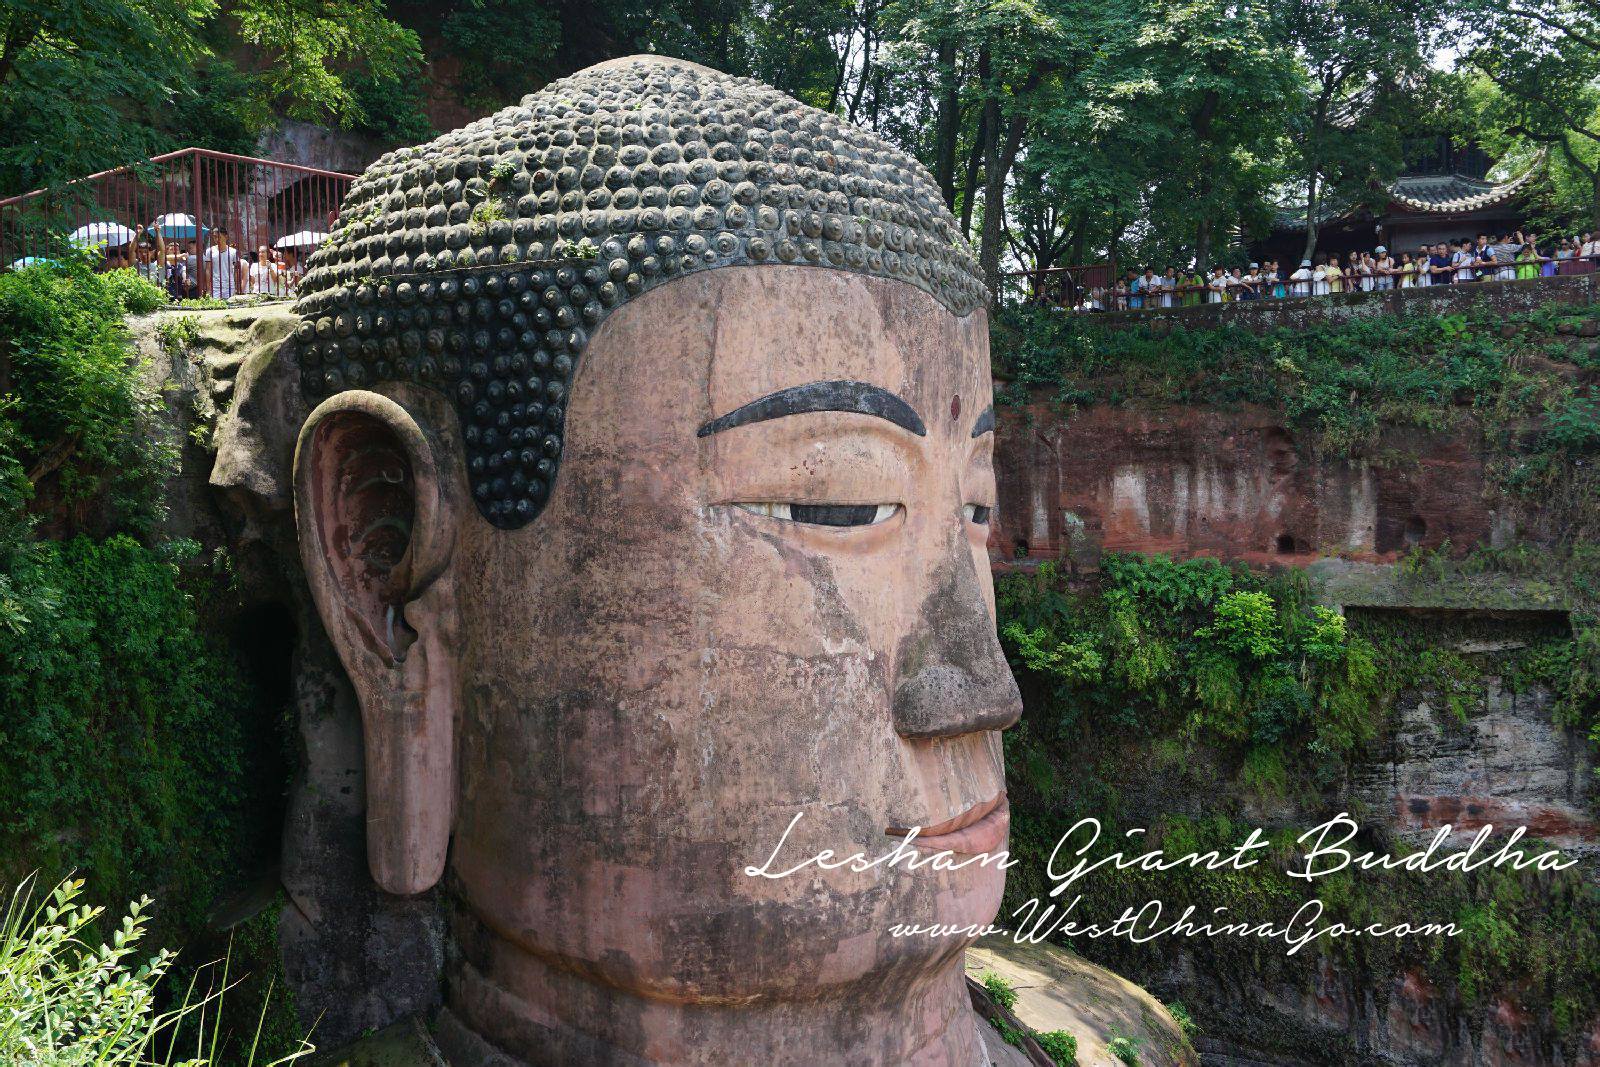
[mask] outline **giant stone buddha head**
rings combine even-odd
[[[464,1063],[984,1062],[961,974],[962,939],[893,937],[895,922],[987,923],[999,905],[1004,873],[993,863],[946,871],[810,869],[785,879],[749,878],[799,812],[787,852],[881,855],[907,826],[958,854],[1003,847],[1006,813],[999,732],[1019,713],[1018,694],[994,635],[985,525],[995,496],[985,290],[926,171],[883,141],[761,85],[681,62],[639,56],[588,69],[430,144],[385,155],[358,180],[304,280],[293,359],[314,409],[301,431],[294,466],[296,513],[309,586],[362,706],[370,870],[386,892],[416,895],[443,879],[454,908],[444,1036]]]

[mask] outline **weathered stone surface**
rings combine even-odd
[[[996,461],[1000,494],[989,543],[994,560],[1064,558],[1081,567],[1091,566],[1099,551],[1205,554],[1260,563],[1307,563],[1323,555],[1390,561],[1414,546],[1467,545],[1488,539],[1494,518],[1484,499],[1483,458],[1475,426],[1451,433],[1391,430],[1379,449],[1405,454],[1411,462],[1389,466],[1319,454],[1282,424],[1281,417],[1261,408],[1093,407],[1063,420],[1047,402],[1000,410]]]
[[[1197,1043],[1208,1067],[1263,1067],[1280,1064],[1333,1063],[1383,1065],[1387,1067],[1547,1067],[1561,1063],[1589,1067],[1600,1064],[1600,1019],[1560,1044],[1552,1039],[1549,1030],[1511,1001],[1497,997],[1473,1020],[1451,1011],[1448,995],[1416,972],[1401,972],[1382,990],[1361,985],[1334,962],[1323,961],[1312,989],[1293,989],[1249,980],[1217,983],[1205,993],[1227,1005],[1238,1025],[1230,1032],[1205,1034]]]
[[[306,588],[293,529],[289,475],[295,431],[306,414],[292,363],[279,358],[279,346],[297,322],[286,304],[219,310],[162,312],[133,323],[133,336],[184,444],[180,472],[167,488],[167,534],[199,540],[207,557],[218,548],[229,554],[237,577],[239,618],[280,617],[293,629],[293,712],[300,734],[298,774],[289,785],[288,810],[278,871],[289,901],[278,926],[284,965],[306,1028],[316,1024],[316,1041],[326,1048],[438,1003],[444,923],[432,898],[395,901],[374,888],[364,863],[364,802],[359,717],[348,683],[327,640]],[[159,340],[162,321],[192,322],[193,340],[173,350]],[[281,615],[260,615],[263,606],[281,608]]]
[[[1600,829],[1593,817],[1594,761],[1585,733],[1556,723],[1551,694],[1541,687],[1522,694],[1508,693],[1497,679],[1489,679],[1484,700],[1465,721],[1457,720],[1436,693],[1407,693],[1398,705],[1392,730],[1374,749],[1375,760],[1363,765],[1352,781],[1352,794],[1414,844],[1427,842],[1438,828],[1448,825],[1458,830],[1450,846],[1458,848],[1484,825],[1494,825],[1496,846],[1516,826],[1526,826],[1530,837],[1543,839],[1568,854],[1591,859],[1600,854]]]
[[[1117,1034],[1133,1038],[1140,1043],[1140,1063],[1146,1067],[1192,1067],[1200,1061],[1169,1011],[1143,988],[1050,942],[1022,945],[1005,935],[992,935],[976,941],[967,951],[966,972],[974,978],[989,970],[1010,982],[1019,995],[1013,1012],[1036,1032],[1065,1031],[1077,1038],[1079,1064],[1108,1064],[1115,1063],[1105,1045]]]

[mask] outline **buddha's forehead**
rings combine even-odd
[[[674,280],[712,268],[772,264],[810,266],[892,280],[922,293],[953,317],[965,316],[987,299],[977,266],[928,174],[917,162],[878,138],[756,82],[657,57],[636,57],[594,67],[554,83],[515,106],[424,145],[387,154],[355,182],[328,243],[313,255],[303,284],[297,347],[303,389],[313,398],[387,381],[412,381],[451,396],[460,419],[472,491],[481,512],[498,526],[521,526],[541,512],[561,464],[569,389],[590,336],[614,310]]]
[[[850,381],[876,385],[907,400],[919,410],[965,393],[970,403],[987,394],[990,373],[984,313],[958,316],[916,288],[834,271],[807,268],[737,268],[716,276],[717,309],[706,376],[707,410],[712,416],[789,387],[817,382]]]

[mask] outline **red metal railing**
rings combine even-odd
[[[92,249],[107,269],[128,265],[165,288],[173,298],[204,297],[225,298],[236,294],[291,295],[309,255],[330,229],[354,175],[190,147],[58,186],[0,200],[0,272],[51,258],[74,246]]]
[[[1050,303],[1066,308],[1074,308],[1085,302],[1091,292],[1111,288],[1116,276],[1115,263],[1107,262],[1080,266],[1054,267],[1041,270],[1008,272],[1007,277],[1025,279],[1029,300]]]

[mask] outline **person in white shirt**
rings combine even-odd
[[[1311,295],[1316,296],[1328,295],[1331,291],[1327,276],[1325,265],[1318,265],[1312,270],[1311,279],[1312,277]]]
[[[1313,276],[1311,259],[1303,259],[1299,268],[1290,275],[1290,296],[1305,296],[1310,295]]]
[[[268,246],[264,245],[258,247],[255,259],[249,263],[246,272],[246,292],[253,295],[280,296],[284,295],[284,287],[282,274],[277,265]]]
[[[1208,303],[1223,303],[1227,300],[1228,279],[1222,267],[1218,266],[1213,268],[1208,281],[1206,298]]]
[[[1425,245],[1417,254],[1415,258],[1415,267],[1416,273],[1414,287],[1429,287],[1432,283],[1432,277],[1430,265],[1430,249]]]
[[[1367,292],[1373,291],[1374,286],[1373,269],[1373,257],[1368,253],[1362,252],[1356,264],[1356,270],[1360,291]]]
[[[1252,262],[1242,276],[1242,287],[1239,299],[1249,301],[1259,300],[1261,280],[1259,272],[1260,268],[1259,263]]]
[[[165,289],[168,275],[166,261],[167,255],[164,241],[159,231],[150,232],[142,224],[137,227],[134,249],[135,259],[134,268],[139,277]]]
[[[1160,306],[1166,308],[1176,306],[1175,292],[1178,284],[1176,271],[1170,265],[1160,279],[1161,291]]]
[[[1465,283],[1474,281],[1476,276],[1473,266],[1477,257],[1473,254],[1471,242],[1462,241],[1452,257],[1451,263],[1454,268],[1454,279],[1456,283]]]
[[[1145,307],[1153,309],[1165,306],[1162,301],[1161,288],[1161,281],[1152,268],[1147,268],[1142,278],[1142,289],[1146,295]]]
[[[245,281],[244,269],[237,250],[231,247],[226,229],[219,226],[211,232],[212,245],[206,249],[201,266],[201,287],[200,296],[224,300],[229,299],[242,289]]]

